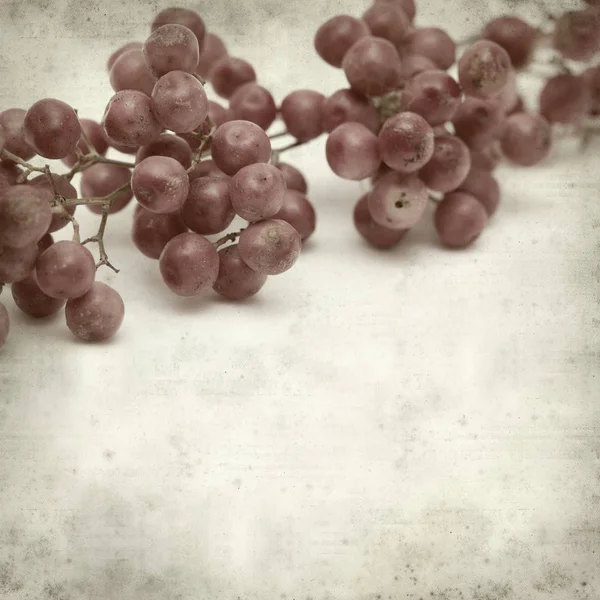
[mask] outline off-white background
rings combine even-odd
[[[572,143],[562,143],[543,167],[499,169],[504,203],[483,236],[468,251],[452,252],[438,247],[429,219],[396,250],[383,254],[367,248],[353,231],[350,214],[362,186],[337,179],[325,165],[323,139],[287,157],[308,174],[311,198],[318,210],[318,229],[294,269],[270,280],[258,297],[242,305],[213,298],[184,300],[171,295],[161,283],[156,263],[139,255],[129,240],[131,208],[109,220],[108,253],[122,273],[100,272],[98,277],[119,289],[128,309],[123,327],[112,342],[95,346],[76,342],[59,317],[47,323],[30,322],[17,312],[8,293],[2,294],[12,318],[11,339],[0,356],[0,597],[7,600],[123,600],[270,599],[596,600],[600,595],[600,390],[598,383],[600,175],[597,142],[583,158]],[[84,117],[99,118],[111,93],[104,67],[109,52],[128,40],[145,38],[151,19],[164,2],[0,1],[0,106],[26,108],[37,99],[51,95],[73,104]],[[359,15],[367,6],[359,1],[221,1],[195,4],[211,29],[225,37],[232,53],[248,58],[279,101],[290,90],[305,86],[329,93],[346,85],[342,74],[319,61],[311,42],[318,25],[338,11]],[[501,4],[432,0],[420,3],[420,24],[442,24],[458,37],[469,34]],[[93,234],[98,220],[83,209],[80,214],[84,236]]]

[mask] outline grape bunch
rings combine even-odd
[[[9,283],[16,306],[29,317],[47,318],[64,309],[67,327],[81,340],[98,341],[110,338],[119,330],[124,318],[124,301],[115,289],[95,279],[98,267],[107,266],[118,272],[109,260],[103,240],[109,216],[122,211],[135,198],[131,236],[134,245],[145,257],[156,260],[164,284],[177,296],[197,296],[210,289],[230,300],[244,300],[259,292],[269,276],[284,273],[296,263],[304,241],[316,230],[316,212],[307,197],[307,180],[295,167],[279,160],[286,148],[273,149],[266,131],[276,120],[279,112],[271,93],[257,84],[255,71],[247,62],[229,55],[220,37],[208,32],[199,14],[179,7],[161,11],[152,22],[150,36],[142,43],[133,41],[116,50],[108,59],[109,81],[115,93],[109,100],[100,122],[81,118],[72,107],[55,98],[43,98],[26,110],[14,108],[0,112],[0,288]],[[101,217],[97,233],[82,242],[75,212],[80,204]],[[61,160],[71,170],[61,175],[27,162],[36,156]],[[0,347],[7,339],[9,327],[7,310],[0,304]],[[74,239],[55,242],[51,234],[72,223]],[[218,96],[228,100],[228,108],[208,98],[205,88],[207,79]],[[110,148],[136,158],[131,162],[106,157]],[[247,223],[240,231],[225,233],[236,218]],[[86,244],[97,243],[100,258],[97,264]],[[78,192],[71,182],[78,172],[81,176]],[[206,236],[226,233],[214,242]]]
[[[500,203],[500,188],[493,171],[503,157],[516,166],[528,167],[539,164],[549,155],[557,124],[579,124],[600,110],[600,67],[590,67],[576,75],[564,61],[589,61],[600,52],[600,9],[597,2],[588,2],[591,6],[550,18],[548,31],[508,15],[491,20],[463,49],[441,28],[415,26],[416,7],[413,0],[375,0],[359,19],[343,13],[328,20],[315,32],[314,49],[327,64],[343,70],[349,86],[322,100],[313,117],[327,134],[326,159],[335,174],[349,180],[370,182],[370,191],[359,198],[353,209],[354,228],[372,245],[382,249],[393,248],[424,218],[429,200],[436,203],[433,220],[441,244],[451,248],[464,248],[472,244],[481,234]],[[549,65],[562,71],[548,78],[540,94],[538,110],[528,110],[518,88],[518,77],[533,63],[536,50],[548,41],[555,54]]]
[[[99,267],[112,268],[104,242],[107,222],[133,202],[131,240],[142,256],[155,261],[164,284],[177,296],[195,297],[211,289],[228,300],[244,300],[260,292],[268,277],[286,272],[295,264],[305,241],[315,232],[316,216],[303,172],[280,158],[283,153],[326,135],[325,158],[334,173],[347,180],[368,182],[370,188],[354,205],[353,222],[358,233],[376,248],[391,249],[424,219],[429,202],[434,202],[433,222],[441,243],[450,248],[467,248],[481,235],[500,204],[500,188],[494,171],[502,159],[520,168],[538,165],[548,156],[556,139],[566,134],[580,136],[582,149],[600,129],[600,67],[593,64],[600,51],[600,1],[587,0],[581,8],[553,16],[540,9],[540,23],[532,24],[510,14],[495,18],[468,40],[456,43],[443,28],[416,25],[415,0],[374,0],[359,19],[344,13],[331,18],[315,31],[314,49],[327,64],[343,71],[349,85],[329,96],[305,87],[289,92],[278,105],[270,92],[258,83],[254,66],[230,53],[222,38],[207,29],[199,13],[175,6],[156,14],[145,42],[132,41],[114,51],[106,64],[113,93],[100,120],[81,118],[75,109],[57,98],[41,98],[26,110],[12,107],[0,113],[0,291],[9,284],[16,307],[32,318],[46,318],[63,310],[67,326],[80,340],[108,340],[119,330],[124,318],[124,303],[118,291],[96,279]],[[519,83],[542,67],[544,80],[535,109],[528,107]],[[76,210],[81,205],[100,217],[97,232],[82,241]],[[61,160],[69,171],[60,174],[28,162],[35,158]],[[8,312],[0,303],[0,347],[9,333]],[[72,225],[72,239],[55,241],[52,234]],[[295,141],[277,149],[272,141],[290,135]],[[540,55],[550,48],[551,59],[540,62]],[[98,261],[86,245],[97,244]],[[268,133],[280,121],[286,129]]]

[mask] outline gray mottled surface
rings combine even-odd
[[[600,239],[600,144],[593,145],[585,158],[576,155],[574,144],[562,143],[545,166],[529,170],[500,169],[504,201],[493,223],[471,250],[459,254],[438,249],[427,224],[391,254],[369,252],[351,230],[349,211],[362,187],[338,179],[326,169],[322,139],[311,149],[300,149],[291,160],[306,170],[319,214],[318,233],[294,269],[269,281],[262,294],[246,305],[176,299],[161,286],[155,264],[134,252],[128,239],[131,210],[110,220],[107,245],[120,274],[101,273],[121,291],[127,306],[126,324],[112,343],[94,346],[75,343],[59,318],[41,325],[30,323],[7,301],[13,324],[12,338],[0,357],[0,597],[4,600],[126,600],[267,599],[596,600],[600,597],[600,435],[598,243]],[[131,39],[143,39],[157,2],[1,1],[0,6],[0,106],[26,106],[44,96],[56,96],[76,106],[82,116],[99,118],[111,91],[103,67],[110,50]],[[339,11],[358,15],[365,6],[356,1],[282,3],[275,1],[197,3],[210,28],[225,36],[232,53],[248,57],[278,100],[296,86],[332,91],[345,85],[341,74],[320,63],[312,49],[312,35],[322,21]],[[455,34],[471,32],[491,10],[488,4],[421,2],[422,24],[444,23]],[[96,221],[88,213],[81,218],[83,231],[93,233]]]

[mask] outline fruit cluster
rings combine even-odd
[[[590,119],[600,111],[600,67],[588,64],[600,51],[600,3],[588,1],[589,6],[557,16],[544,11],[542,26],[536,27],[515,16],[503,16],[492,20],[466,44],[458,44],[441,28],[415,26],[416,7],[413,0],[376,0],[359,19],[345,14],[331,18],[317,30],[313,44],[320,57],[333,67],[342,69],[350,87],[337,91],[320,104],[322,128],[328,133],[326,153],[330,168],[343,179],[372,181],[372,188],[356,202],[353,215],[356,229],[372,246],[391,249],[425,216],[428,201],[435,201],[434,224],[442,245],[462,249],[477,239],[496,210],[500,200],[500,187],[492,172],[503,157],[516,166],[534,166],[544,160],[550,152],[555,127],[570,123],[586,140],[599,126]],[[536,110],[528,110],[518,88],[518,76],[534,64],[537,49],[551,48],[554,56],[546,66],[560,72],[547,77]],[[456,66],[455,78],[447,71]]]
[[[293,90],[277,105],[271,93],[256,82],[256,71],[247,61],[230,55],[222,39],[208,30],[199,14],[185,8],[169,8],[156,15],[146,42],[131,42],[116,50],[108,60],[109,81],[114,91],[100,122],[80,117],[72,107],[55,98],[40,99],[27,110],[13,108],[0,112],[0,288],[9,283],[16,306],[30,317],[45,318],[64,309],[68,328],[82,340],[104,340],[115,334],[124,319],[124,304],[117,291],[95,279],[98,267],[111,267],[103,240],[109,218],[136,199],[131,232],[133,243],[145,257],[156,260],[165,285],[178,296],[196,296],[210,289],[233,301],[256,295],[270,275],[282,274],[295,264],[304,241],[314,232],[316,219],[302,172],[280,159],[282,153],[327,134],[325,158],[335,174],[352,181],[368,180],[373,187],[356,202],[353,215],[356,230],[375,248],[392,248],[425,217],[428,202],[435,202],[434,225],[444,246],[466,248],[479,237],[500,203],[500,188],[493,171],[502,158],[521,166],[538,165],[549,153],[556,128],[567,127],[586,142],[597,132],[600,109],[600,67],[591,63],[600,51],[600,2],[588,0],[585,7],[556,16],[543,11],[536,27],[512,15],[493,19],[472,39],[458,44],[442,28],[417,26],[415,0],[375,0],[360,18],[339,14],[320,26],[313,40],[317,54],[332,67],[343,69],[349,85],[328,97],[315,90]],[[551,68],[535,110],[528,109],[519,91],[519,76],[535,68],[538,48],[552,49]],[[82,205],[101,217],[97,232],[82,242],[75,209]],[[61,159],[70,170],[62,175],[28,162],[35,157]],[[0,303],[0,347],[9,332],[8,312]],[[51,234],[71,224],[74,238],[55,242]],[[288,146],[272,148],[272,140],[287,136],[295,138]],[[239,231],[226,232],[237,217],[248,223]],[[207,98],[207,83],[228,106]],[[131,156],[132,162],[107,157],[108,150]],[[270,135],[266,133],[279,120],[286,130]],[[98,262],[86,246],[90,242],[98,245]],[[80,173],[79,191],[70,182]],[[206,237],[223,233],[215,242]]]
[[[283,273],[295,264],[304,241],[315,231],[316,213],[306,196],[307,182],[296,168],[278,159],[287,148],[273,149],[266,131],[277,118],[277,108],[271,94],[257,84],[254,69],[243,60],[229,56],[220,38],[206,31],[202,17],[189,9],[169,8],[156,15],[145,43],[132,42],[117,50],[108,60],[109,79],[115,93],[107,104],[101,123],[79,117],[74,109],[60,100],[45,97],[26,110],[14,108],[0,112],[0,285],[10,284],[16,306],[32,318],[49,317],[64,308],[68,328],[79,338],[92,341],[108,339],[117,332],[124,318],[124,303],[116,290],[95,280],[98,266],[114,268],[107,255],[103,239],[109,216],[122,211],[135,196],[137,203],[133,213],[132,240],[141,253],[156,261],[167,288],[179,296],[196,296],[211,288],[227,299],[242,300],[259,292],[269,276]],[[102,217],[96,234],[82,242],[74,210],[81,204]],[[62,175],[26,162],[37,156],[48,159],[61,159],[71,171]],[[203,78],[210,73],[214,92],[230,101],[228,108],[208,99]],[[248,225],[213,242],[205,236],[225,232],[237,216]],[[0,304],[0,346],[5,342],[9,328],[7,310]],[[74,239],[55,242],[51,234],[72,223]],[[134,163],[105,157],[109,148],[135,156]],[[98,264],[87,247],[87,243],[98,243]],[[70,182],[81,172],[80,194]]]

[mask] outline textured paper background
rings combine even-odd
[[[0,357],[0,598],[8,600],[125,600],[268,599],[597,600],[600,596],[600,396],[598,366],[600,200],[599,143],[581,158],[572,143],[563,143],[544,166],[528,170],[500,168],[504,202],[488,230],[468,252],[447,252],[438,247],[428,220],[395,251],[382,254],[369,250],[352,231],[350,210],[362,187],[336,178],[324,163],[324,139],[287,157],[307,172],[319,229],[294,269],[269,281],[260,295],[243,306],[208,300],[183,301],[169,294],[159,280],[157,265],[138,254],[129,242],[130,210],[111,219],[107,239],[110,256],[122,273],[100,272],[123,296],[128,310],[124,327],[111,343],[92,347],[75,342],[59,317],[41,325],[22,318],[4,293],[13,322],[12,338]],[[55,96],[74,105],[82,116],[99,118],[111,93],[104,67],[109,52],[130,39],[143,40],[153,15],[167,4],[137,1],[0,0],[0,107],[27,107],[40,97]],[[291,88],[308,87],[328,93],[346,85],[342,74],[321,63],[312,48],[312,35],[325,19],[339,12],[359,15],[367,6],[356,0],[285,2],[280,1],[192,3],[236,55],[247,57],[279,101]],[[458,37],[469,33],[502,4],[432,1],[420,3],[420,24],[442,24]],[[93,233],[97,220],[81,210],[83,231]]]

